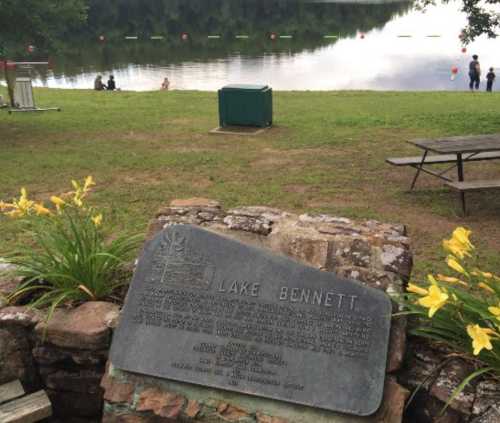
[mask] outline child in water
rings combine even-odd
[[[488,92],[492,92],[492,87],[496,76],[494,72],[494,68],[491,67],[489,70],[488,74],[486,75],[487,83],[486,91]]]

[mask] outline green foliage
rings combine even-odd
[[[463,0],[457,4],[467,17],[467,24],[460,35],[461,40],[465,45],[473,41],[480,35],[485,34],[490,38],[497,38],[497,32],[500,28],[500,19],[496,5],[500,2],[500,0]],[[416,0],[416,7],[424,9],[430,6],[439,3],[437,0]],[[449,3],[451,0],[440,0],[444,3]]]
[[[0,0],[0,37],[11,46],[11,51],[18,54],[30,43],[42,48],[63,48],[69,39],[74,41],[81,35],[94,38],[98,33],[123,36],[125,32],[148,35],[167,31],[170,35],[175,34],[174,40],[180,44],[178,33],[185,31],[195,34],[223,33],[230,36],[239,33],[266,33],[270,31],[292,34],[301,39],[326,33],[353,33],[358,30],[366,31],[383,25],[396,13],[403,13],[411,7],[412,2],[401,2],[371,5],[361,4],[311,4],[299,1],[261,0],[163,0],[111,0],[107,1],[95,0]],[[462,9],[468,17],[468,25],[464,32],[464,41],[468,42],[484,33],[492,38],[499,27],[498,15],[487,8],[481,0],[463,0]],[[419,4],[424,7],[433,4],[437,0],[420,0]],[[487,4],[494,5],[499,0],[488,0]],[[88,26],[84,24],[88,17]]]
[[[87,0],[81,0],[8,0],[0,0],[0,38],[11,44],[21,45],[25,47],[29,44],[34,44],[40,48],[44,48],[53,45],[59,40],[61,40],[73,30],[85,22],[87,14]]]
[[[451,239],[443,241],[443,246],[448,255],[446,259],[447,265],[452,272],[452,276],[440,274],[435,275],[429,274],[425,286],[410,283],[405,296],[401,299],[403,304],[410,314],[418,316],[418,325],[412,330],[413,334],[449,345],[456,352],[468,354],[490,371],[495,372],[500,378],[500,277],[488,272],[484,272],[477,267],[475,249],[469,239],[470,231],[460,227],[453,232]],[[473,378],[472,374],[467,381]]]
[[[201,33],[206,40],[206,34],[224,34],[229,37],[238,34],[260,34],[264,36],[270,32],[295,35],[301,38],[315,35],[322,36],[326,33],[351,32],[358,30],[366,30],[383,25],[395,14],[409,9],[410,2],[404,2],[374,5],[366,4],[351,4],[313,3],[297,1],[266,0],[158,0],[145,2],[138,0],[116,0],[111,3],[97,0],[89,0],[89,16],[87,30],[92,34],[116,32],[122,37],[125,33],[146,35],[167,33],[180,42],[179,34],[185,31],[193,35]]]
[[[25,280],[7,300],[13,302],[23,300],[35,307],[45,307],[49,306],[52,310],[60,304],[106,299],[122,284],[123,266],[137,247],[140,239],[138,236],[119,236],[107,241],[102,226],[102,215],[84,204],[83,199],[91,188],[87,183],[82,187],[74,181],[75,190],[60,197],[53,196],[51,200],[55,207],[51,210],[29,199],[24,188],[20,198],[10,203],[1,203],[0,208],[6,215],[22,221],[24,230],[33,242],[20,246],[15,253],[7,257],[8,262],[17,266],[16,273]]]

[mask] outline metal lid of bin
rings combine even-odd
[[[270,88],[268,85],[263,85],[243,84],[231,84],[233,85],[228,85],[223,87],[221,90],[227,91],[228,90],[236,90],[255,91],[264,91]]]

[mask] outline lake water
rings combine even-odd
[[[382,90],[467,90],[467,69],[471,54],[479,54],[484,77],[488,67],[495,67],[500,74],[500,40],[478,39],[463,52],[459,34],[466,22],[456,3],[431,7],[424,13],[414,10],[409,3],[397,2],[371,5],[330,3],[326,4],[277,3],[269,9],[250,13],[247,6],[233,11],[235,0],[218,0],[216,5],[207,0],[207,6],[189,9],[166,10],[165,21],[169,13],[176,17],[162,24],[162,15],[156,15],[158,23],[145,27],[144,22],[150,17],[144,16],[132,25],[126,25],[126,17],[117,18],[116,25],[88,32],[74,41],[69,40],[65,53],[53,58],[55,68],[36,80],[35,85],[59,88],[92,88],[95,76],[114,74],[118,85],[121,89],[142,91],[159,89],[164,77],[170,78],[172,89],[216,90],[229,83],[267,84],[278,90],[336,90],[359,89]],[[460,69],[455,79],[450,78],[453,65]]]

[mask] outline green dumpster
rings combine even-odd
[[[273,113],[272,100],[272,90],[269,86],[251,85],[228,85],[218,91],[220,127],[233,126],[247,126],[266,127],[272,125],[272,117]]]

